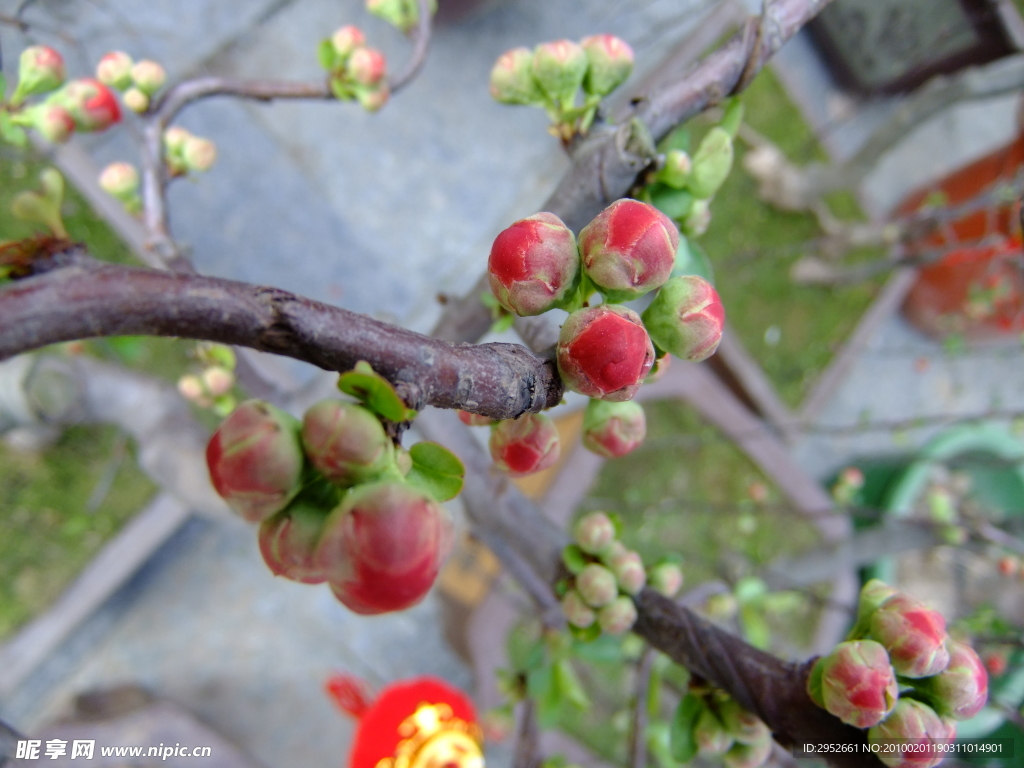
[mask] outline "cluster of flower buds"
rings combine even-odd
[[[124,162],[115,162],[105,167],[99,177],[99,184],[102,189],[120,201],[128,212],[134,215],[139,214],[142,209],[142,202],[139,193],[139,175],[137,170],[132,164]]]
[[[586,133],[594,119],[599,102],[629,77],[634,65],[634,54],[629,45],[615,36],[602,34],[586,38],[578,43],[568,40],[559,40],[540,44],[532,51],[526,48],[518,48],[507,51],[498,58],[490,74],[490,94],[499,103],[529,105],[544,108],[553,121],[553,132],[566,142],[578,133]],[[578,98],[582,88],[582,99]]]
[[[768,726],[755,715],[743,709],[736,701],[723,691],[711,688],[692,686],[679,707],[686,716],[677,718],[677,724],[682,725],[688,733],[673,733],[673,738],[684,737],[691,744],[694,755],[715,761],[720,760],[726,768],[757,768],[767,762],[772,750],[772,735]]]
[[[742,117],[742,104],[734,100],[727,109],[721,124],[711,128],[704,136],[692,156],[684,148],[673,144],[688,144],[688,137],[681,142],[675,141],[670,137],[666,146],[663,165],[653,176],[642,195],[676,222],[686,237],[698,237],[706,232],[711,222],[710,201],[721,187],[731,170],[734,156],[733,140]],[[686,132],[679,132],[680,136],[687,137]]]
[[[682,586],[684,576],[676,562],[662,562],[647,570],[637,552],[628,549],[619,541],[615,523],[604,512],[592,512],[581,517],[574,527],[574,543],[563,552],[563,561],[573,576],[570,582],[563,583],[562,607],[569,624],[577,630],[623,634],[631,628],[637,617],[636,608],[632,598],[647,585],[672,598]]]
[[[864,585],[859,599],[857,621],[848,639],[814,664],[808,680],[808,693],[814,701],[847,724],[868,729],[868,741],[879,744],[932,742],[956,737],[956,722],[971,719],[986,705],[988,689],[988,672],[971,646],[949,639],[942,615],[876,579]],[[892,751],[878,754],[892,768],[936,765],[946,753],[936,749],[922,760],[920,753]]]
[[[116,96],[103,84],[91,79],[77,79],[65,83],[65,63],[58,52],[46,46],[33,46],[22,51],[19,61],[19,77],[17,85],[3,112],[4,129],[0,133],[8,140],[21,142],[25,140],[23,129],[32,127],[46,140],[55,143],[62,143],[68,140],[75,131],[88,132],[102,131],[119,121],[121,116]],[[25,103],[28,98],[46,95],[45,99],[31,104]]]
[[[420,443],[407,452],[389,438],[380,416],[365,405],[326,399],[308,410],[301,423],[265,402],[250,400],[238,406],[212,437],[207,450],[207,462],[215,490],[246,520],[260,523],[259,546],[266,563],[275,574],[304,583],[327,583],[338,600],[355,612],[366,615],[406,609],[420,601],[432,585],[452,544],[451,520],[439,502],[457,493],[434,494],[421,481],[422,472],[459,463],[455,457],[436,444]]]
[[[129,109],[137,113],[143,113],[149,108],[152,97],[166,82],[166,73],[161,64],[151,60],[141,60],[135,63],[129,55],[121,51],[110,51],[101,58],[96,69],[97,80],[105,85],[122,92],[122,100]]]
[[[177,385],[179,393],[187,400],[200,407],[212,409],[219,416],[225,416],[233,411],[237,403],[232,391],[235,384],[235,374],[236,358],[233,350],[229,346],[211,343],[200,343],[195,349],[195,357],[201,369],[197,372],[184,375],[180,378]]]
[[[366,46],[364,33],[355,26],[349,25],[340,28],[328,39],[321,42],[318,52],[318,56],[321,66],[328,72],[331,91],[338,100],[357,100],[365,110],[372,112],[379,110],[387,102],[390,92],[386,72],[386,59],[380,51]]]
[[[419,0],[366,0],[366,10],[396,27],[405,33],[409,33],[419,22]],[[428,7],[431,16],[437,12],[437,0],[430,0]]]
[[[164,161],[171,177],[177,177],[192,172],[203,172],[209,170],[216,161],[217,151],[215,143],[209,139],[197,136],[180,126],[171,126],[163,132]]]

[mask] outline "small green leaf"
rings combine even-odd
[[[737,98],[732,98],[725,103],[724,114],[719,126],[729,133],[735,139],[742,122],[744,111],[744,106],[741,100]]]
[[[674,220],[679,220],[685,217],[689,211],[693,201],[693,195],[685,189],[676,189],[658,181],[650,187],[650,198],[652,204],[668,217]]]
[[[568,570],[575,575],[581,572],[589,562],[580,548],[574,544],[570,544],[563,549],[562,554],[562,559]]]
[[[558,580],[555,584],[554,589],[556,596],[560,599],[565,596],[571,587],[568,579],[562,579]],[[2,273],[0,273],[0,277],[2,277]]]
[[[442,445],[431,442],[420,442],[411,447],[409,453],[413,463],[411,469],[406,477],[408,483],[431,496],[438,501],[447,501],[457,496],[462,489],[465,467],[458,457]]]
[[[673,149],[677,149],[683,151],[688,151],[690,144],[690,133],[688,129],[684,127],[680,127],[671,132],[668,136],[663,139],[658,148],[663,154]]]
[[[599,624],[596,622],[585,628],[580,628],[570,624],[569,630],[574,639],[582,643],[589,643],[594,641],[601,637],[601,630]]]
[[[317,51],[318,62],[322,68],[329,72],[333,72],[337,64],[337,53],[330,39],[324,39],[319,45]]]
[[[408,408],[399,396],[391,383],[375,372],[369,364],[361,360],[352,371],[341,374],[338,383],[339,390],[360,400],[364,406],[380,416],[394,422],[411,421],[416,415],[416,411]]]
[[[554,670],[555,682],[562,698],[577,708],[585,711],[591,707],[591,702],[568,658],[564,658],[555,663]]]
[[[670,727],[670,740],[672,757],[679,763],[689,762],[697,753],[697,744],[694,737],[694,728],[699,717],[705,709],[702,699],[692,693],[688,693],[680,702],[673,717]]]
[[[0,111],[0,138],[16,147],[23,148],[27,145],[27,136],[25,130],[13,123],[10,113],[5,111]]]

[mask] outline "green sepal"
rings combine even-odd
[[[698,746],[694,736],[694,729],[699,718],[705,709],[704,701],[698,696],[691,692],[686,695],[680,702],[673,716],[670,727],[670,735],[671,753],[674,760],[679,763],[687,763],[697,755]]]
[[[23,148],[27,146],[27,135],[24,129],[16,125],[10,113],[5,111],[0,111],[0,138],[9,143],[19,148]]]
[[[561,697],[577,708],[585,711],[591,707],[591,701],[570,662],[566,657],[557,661],[554,666],[554,679]]]
[[[432,442],[421,442],[412,446],[409,451],[412,462],[412,467],[404,479],[408,484],[426,493],[439,502],[447,501],[457,496],[463,487],[465,471],[464,465],[456,455],[440,444]]]
[[[676,220],[684,218],[689,211],[694,198],[692,194],[685,189],[676,189],[660,181],[648,186],[650,203],[671,219]]]
[[[374,371],[368,362],[359,361],[353,370],[341,374],[338,383],[339,390],[361,401],[364,406],[385,419],[395,422],[410,421],[415,418],[417,412],[407,407],[397,393],[392,384]]]
[[[719,126],[728,133],[733,139],[737,136],[744,114],[744,106],[741,100],[737,98],[731,98],[725,103],[724,110],[724,114]]]
[[[331,78],[329,82],[330,88],[332,93],[336,99],[344,101],[355,99],[355,94],[349,86],[344,80],[337,78]]]
[[[819,657],[813,665],[809,674],[806,689],[809,696],[816,705],[822,708],[825,707],[823,695],[823,681],[824,657]]]
[[[596,621],[588,627],[584,628],[580,628],[573,625],[568,625],[569,630],[574,639],[582,643],[589,643],[597,640],[601,635],[601,629],[599,623]]]
[[[568,570],[575,575],[581,572],[589,562],[580,548],[575,544],[571,544],[562,549],[562,560]]]
[[[339,63],[337,53],[331,40],[325,38],[319,45],[317,49],[317,58],[321,67],[328,72],[334,72],[338,67]],[[333,81],[332,83],[332,91],[333,89]]]

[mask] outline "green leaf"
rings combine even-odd
[[[571,651],[574,657],[584,662],[598,664],[608,664],[621,662],[623,657],[620,642],[614,637],[607,635],[602,635],[592,641],[574,643]]]
[[[688,151],[690,144],[690,133],[688,129],[680,126],[663,139],[658,148],[663,154],[673,149],[677,149],[683,151]]]
[[[546,665],[530,671],[527,675],[527,692],[536,702],[538,723],[542,729],[548,729],[556,725],[560,715],[563,703],[558,686],[555,680],[553,666]]]
[[[589,643],[595,641],[602,636],[600,626],[596,621],[587,628],[580,628],[570,624],[569,630],[574,639],[582,643]]]
[[[412,446],[409,451],[413,464],[406,478],[408,483],[431,496],[438,501],[447,501],[457,496],[463,487],[465,467],[458,457],[442,445],[432,442],[421,442]]]
[[[555,663],[554,670],[554,677],[560,696],[574,706],[585,711],[591,707],[591,702],[568,658],[564,658]]]
[[[738,97],[727,100],[724,111],[724,115],[719,126],[729,133],[735,139],[742,122],[744,111],[744,106],[742,102]]]
[[[568,570],[575,575],[581,572],[589,562],[580,548],[574,544],[570,544],[563,549],[562,554],[562,559]]]
[[[5,101],[5,97],[7,84],[5,75],[0,71],[0,103],[3,103]]]
[[[690,192],[684,189],[677,189],[660,182],[649,186],[651,203],[668,217],[674,220],[679,220],[685,217],[689,211],[694,198]]]
[[[337,62],[337,53],[330,39],[325,39],[318,45],[317,54],[318,62],[322,68],[329,72],[334,72]]]
[[[698,244],[687,239],[684,235],[680,234],[680,240],[675,262],[670,278],[685,275],[697,275],[714,284],[714,275],[712,265],[703,248]]]
[[[13,123],[10,112],[0,111],[0,138],[16,147],[23,148],[27,145],[27,136],[25,130]]]
[[[364,361],[356,363],[354,370],[341,374],[337,385],[341,391],[358,399],[369,409],[380,416],[394,422],[411,421],[416,415],[416,411],[408,408],[398,395],[392,384],[375,372],[369,364]]]
[[[670,735],[671,751],[673,759],[680,763],[689,762],[697,753],[697,744],[694,737],[694,728],[699,717],[705,709],[702,699],[692,693],[688,693],[680,702],[673,717],[670,727]]]

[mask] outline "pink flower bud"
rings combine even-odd
[[[368,112],[375,112],[382,108],[389,101],[390,92],[386,81],[382,80],[374,86],[370,87],[360,87],[355,90],[355,95],[361,106]]]
[[[717,716],[710,709],[705,708],[698,718],[694,728],[693,735],[699,751],[703,756],[712,756],[724,754],[734,743],[732,735],[727,731]]]
[[[105,167],[99,178],[99,184],[102,189],[115,197],[122,198],[131,195],[137,191],[139,183],[139,175],[134,166],[125,162],[116,162]]]
[[[133,62],[130,56],[120,51],[112,51],[104,55],[97,64],[96,75],[97,79],[103,84],[118,90],[123,90],[129,87],[132,81],[131,73]]]
[[[327,519],[315,553],[315,563],[326,575],[335,596],[350,609],[357,613],[368,615],[406,609],[419,602],[430,589],[451,546],[452,536],[450,518],[441,506],[415,489],[394,481],[387,480],[358,486],[348,491],[341,504]]]
[[[634,65],[634,54],[630,46],[619,38],[609,34],[601,34],[585,38],[581,42],[581,46],[586,53],[589,65],[583,84],[584,88],[588,93],[601,96],[609,94],[629,77]]]
[[[929,704],[941,715],[951,717],[956,720],[968,720],[975,716],[986,704],[988,695],[988,674],[976,652],[968,645],[949,640],[947,644],[949,655],[949,662],[946,668],[938,674],[918,681],[915,688],[926,696]]]
[[[364,47],[360,47],[353,52],[347,63],[347,70],[355,82],[364,85],[376,85],[386,76],[386,63],[385,58],[381,52],[375,49]]]
[[[302,427],[302,441],[309,459],[322,474],[333,482],[344,485],[352,485],[376,478],[390,465],[393,454],[392,443],[378,418],[361,406],[336,400],[325,400],[313,406],[306,412]]]
[[[531,64],[533,76],[540,88],[552,101],[566,105],[572,105],[578,90],[582,84],[588,68],[587,53],[576,43],[565,39],[538,45],[534,51]]]
[[[623,306],[604,304],[596,307],[583,308],[571,314],[562,327],[557,347],[557,365],[564,384],[570,389],[593,398],[617,401],[630,400],[644,380],[654,363],[654,349],[643,323],[635,312]]]
[[[131,78],[136,86],[147,95],[151,95],[166,83],[166,71],[159,63],[149,60],[141,60],[132,66],[130,72]]]
[[[214,164],[217,154],[216,145],[209,139],[193,136],[189,136],[185,141],[182,147],[181,154],[182,160],[188,170],[199,172],[207,171]]]
[[[207,389],[213,396],[218,397],[227,394],[233,388],[235,381],[235,377],[233,373],[225,368],[218,366],[214,366],[203,371],[202,376],[202,380]]]
[[[580,232],[579,241],[584,270],[609,301],[615,302],[635,298],[665,284],[672,272],[679,242],[679,233],[672,221],[652,205],[631,199],[621,199],[606,208]]]
[[[643,315],[643,321],[654,342],[662,349],[682,359],[698,362],[708,358],[717,350],[724,328],[725,312],[717,292],[709,282],[696,275],[682,275],[672,279],[663,287]]]
[[[625,402],[614,402],[591,400],[585,411],[582,442],[585,448],[607,458],[621,457],[631,452],[642,444],[646,433],[646,424],[644,411],[641,405],[633,401]]]
[[[250,522],[259,522],[284,508],[300,489],[303,460],[296,420],[264,401],[249,400],[239,406],[218,428],[207,447],[206,458],[214,488],[237,513]]]
[[[897,593],[885,600],[870,618],[870,636],[887,648],[893,666],[898,674],[912,678],[929,677],[942,671],[949,662],[949,654],[945,646],[946,637],[945,620],[940,613],[901,593]]]
[[[331,38],[331,42],[335,52],[340,59],[346,59],[358,48],[365,44],[365,37],[363,33],[359,28],[352,25],[346,25],[335,31]]]
[[[614,574],[622,590],[632,595],[638,594],[646,584],[646,571],[640,556],[636,551],[627,550],[613,557],[609,564],[611,570]]]
[[[521,316],[538,315],[556,306],[574,292],[579,283],[580,271],[579,255],[574,235],[557,216],[549,213],[539,213],[516,222],[501,232],[493,243],[488,262],[488,273],[491,289],[501,305],[507,310]]]
[[[95,132],[102,131],[121,120],[121,115],[117,100],[113,92],[103,84],[93,79],[77,79],[69,82],[59,91],[52,95],[46,102],[64,107],[74,118],[77,129],[84,132]]]
[[[676,596],[684,583],[684,576],[682,570],[676,565],[672,563],[662,563],[651,568],[648,573],[647,580],[651,587],[666,597],[672,598]]]
[[[533,78],[532,69],[533,54],[528,48],[516,48],[506,52],[498,58],[490,74],[489,90],[492,97],[501,104],[540,104],[543,100],[543,96],[537,83]]]
[[[605,513],[597,511],[586,514],[578,520],[574,528],[574,538],[580,549],[589,554],[597,555],[609,547],[615,540],[616,533],[614,525],[609,517]]]
[[[620,596],[598,611],[598,622],[603,632],[614,635],[624,633],[630,629],[636,621],[637,615],[635,606],[631,598],[624,596]]]
[[[189,374],[181,377],[178,382],[177,387],[179,394],[187,400],[197,404],[202,404],[202,401],[207,400],[205,388],[198,376]]]
[[[328,500],[336,502],[336,498],[328,494],[303,492],[282,511],[267,519],[260,526],[258,537],[260,551],[267,566],[275,574],[297,582],[313,584],[321,583],[326,580],[325,574],[315,561],[315,550],[333,504],[322,503]]]
[[[149,107],[150,103],[150,97],[141,89],[133,86],[128,88],[122,95],[122,99],[126,107],[132,111],[138,114],[144,113]]]
[[[494,419],[465,411],[460,410],[457,412],[460,421],[468,426],[474,427],[477,426],[489,426],[495,423]]]
[[[60,106],[45,103],[31,109],[32,124],[42,137],[52,143],[58,144],[67,141],[73,133],[75,128],[75,122],[73,117],[67,110]]]
[[[553,466],[558,460],[560,453],[559,435],[554,422],[544,414],[527,413],[514,420],[501,421],[492,427],[489,445],[491,457],[498,469],[512,476],[521,476],[531,474]]]
[[[868,728],[880,722],[891,712],[898,697],[898,687],[896,676],[884,647],[878,643],[870,640],[841,642],[828,656],[821,660],[821,696],[825,709],[846,723],[858,728]]]
[[[579,628],[586,628],[592,625],[596,619],[596,613],[588,606],[579,592],[574,589],[570,589],[561,600],[562,608],[567,620],[570,624]]]
[[[878,747],[877,756],[890,768],[931,768],[941,762],[949,753],[942,750],[931,750],[923,747],[930,744],[943,743],[955,737],[955,724],[941,719],[938,714],[925,704],[908,698],[900,698],[891,715],[868,731],[868,743]]]
[[[582,571],[575,578],[576,589],[587,604],[594,608],[599,608],[609,604],[618,597],[618,588],[615,575],[608,569],[603,566],[593,563],[584,567]]]
[[[29,96],[46,93],[59,87],[65,80],[65,66],[62,56],[55,50],[46,46],[32,46],[22,51],[19,61],[19,77],[17,86],[10,102],[16,106]]]

